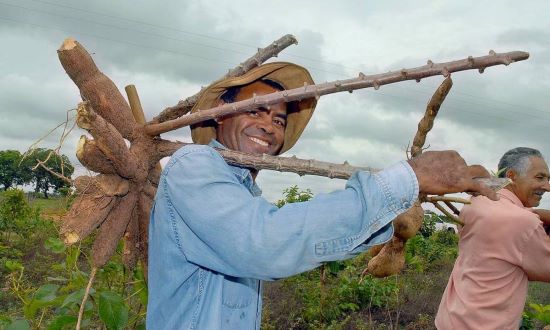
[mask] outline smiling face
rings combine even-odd
[[[511,169],[507,171],[506,176],[512,180],[514,184],[508,185],[509,189],[518,197],[525,207],[534,207],[538,206],[544,193],[550,191],[550,185],[549,181],[550,177],[548,166],[542,157],[529,157],[530,163],[524,175],[521,175]]]
[[[264,108],[259,108],[255,111],[231,115],[218,120],[217,132],[217,140],[222,144],[229,149],[254,154],[262,154],[277,155],[282,147],[284,142],[285,131],[287,115],[287,107],[285,103],[279,103],[281,104],[271,105],[269,110]],[[242,87],[236,96],[234,101],[240,101],[251,98],[256,94],[257,96],[277,92],[278,90],[260,81],[257,81],[246,86]]]

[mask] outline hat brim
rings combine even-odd
[[[259,66],[238,77],[229,78],[216,82],[201,92],[198,100],[192,109],[191,113],[212,108],[218,105],[221,96],[229,87],[243,86],[261,79],[268,79],[277,82],[287,90],[314,84],[312,77],[306,69],[295,64],[284,62],[274,62]],[[315,98],[309,98],[296,102],[297,106],[287,114],[287,122],[285,130],[285,138],[284,143],[279,153],[280,154],[292,148],[302,133],[310,119],[314,111],[317,102]],[[215,125],[211,120],[191,125],[191,130],[193,142],[199,144],[208,144],[212,139],[216,139],[216,130]]]

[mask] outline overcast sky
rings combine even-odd
[[[15,149],[22,151],[65,119],[67,112],[79,102],[79,92],[59,63],[56,51],[66,37],[74,37],[91,53],[97,65],[122,90],[128,84],[136,84],[148,119],[226,73],[231,68],[284,34],[294,34],[300,45],[288,47],[277,59],[297,63],[309,69],[316,82],[355,77],[360,72],[371,74],[424,65],[428,59],[438,62],[485,55],[492,49],[498,52],[520,50],[530,52],[530,59],[512,65],[491,67],[480,75],[476,70],[452,74],[454,85],[427,140],[431,150],[455,149],[470,163],[479,163],[494,171],[501,154],[517,145],[538,148],[549,160],[550,92],[550,2],[542,0],[525,2],[509,1],[290,1],[140,1],[0,0],[0,150]],[[382,87],[376,91],[370,89],[321,97],[313,118],[301,139],[286,155],[334,162],[348,161],[353,165],[384,167],[405,158],[405,149],[412,139],[429,98],[444,78],[434,77],[417,82],[405,82]],[[273,201],[281,197],[282,190],[294,184],[317,193],[342,188],[346,181],[262,171],[258,179],[267,199]],[[76,129],[65,142],[63,150],[76,164],[75,145],[82,132]],[[164,136],[171,139],[190,141],[188,127]],[[43,140],[40,146],[54,148],[62,132],[57,131]],[[546,196],[541,205],[550,209],[550,197]]]

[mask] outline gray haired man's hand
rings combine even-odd
[[[428,151],[408,161],[415,173],[419,183],[419,188],[421,193],[428,194],[442,195],[448,193],[467,192],[484,195],[493,200],[498,200],[496,193],[485,185],[473,179],[478,178],[490,177],[489,172],[483,167],[479,165],[468,166],[462,157],[455,151]]]

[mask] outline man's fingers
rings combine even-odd
[[[472,183],[471,186],[471,190],[474,195],[483,195],[493,200],[498,200],[496,192],[491,189],[486,185],[477,180],[474,180],[474,178],[487,178],[491,177],[490,173],[481,165],[472,165],[468,167],[468,171],[469,177]]]
[[[490,174],[483,166],[479,165],[470,165],[472,166],[468,166],[468,171],[470,178],[478,178],[483,177],[487,178],[491,176]]]
[[[496,192],[494,191],[484,184],[480,182],[473,179],[470,179],[471,185],[469,191],[483,195],[495,201],[499,200],[498,199]]]

